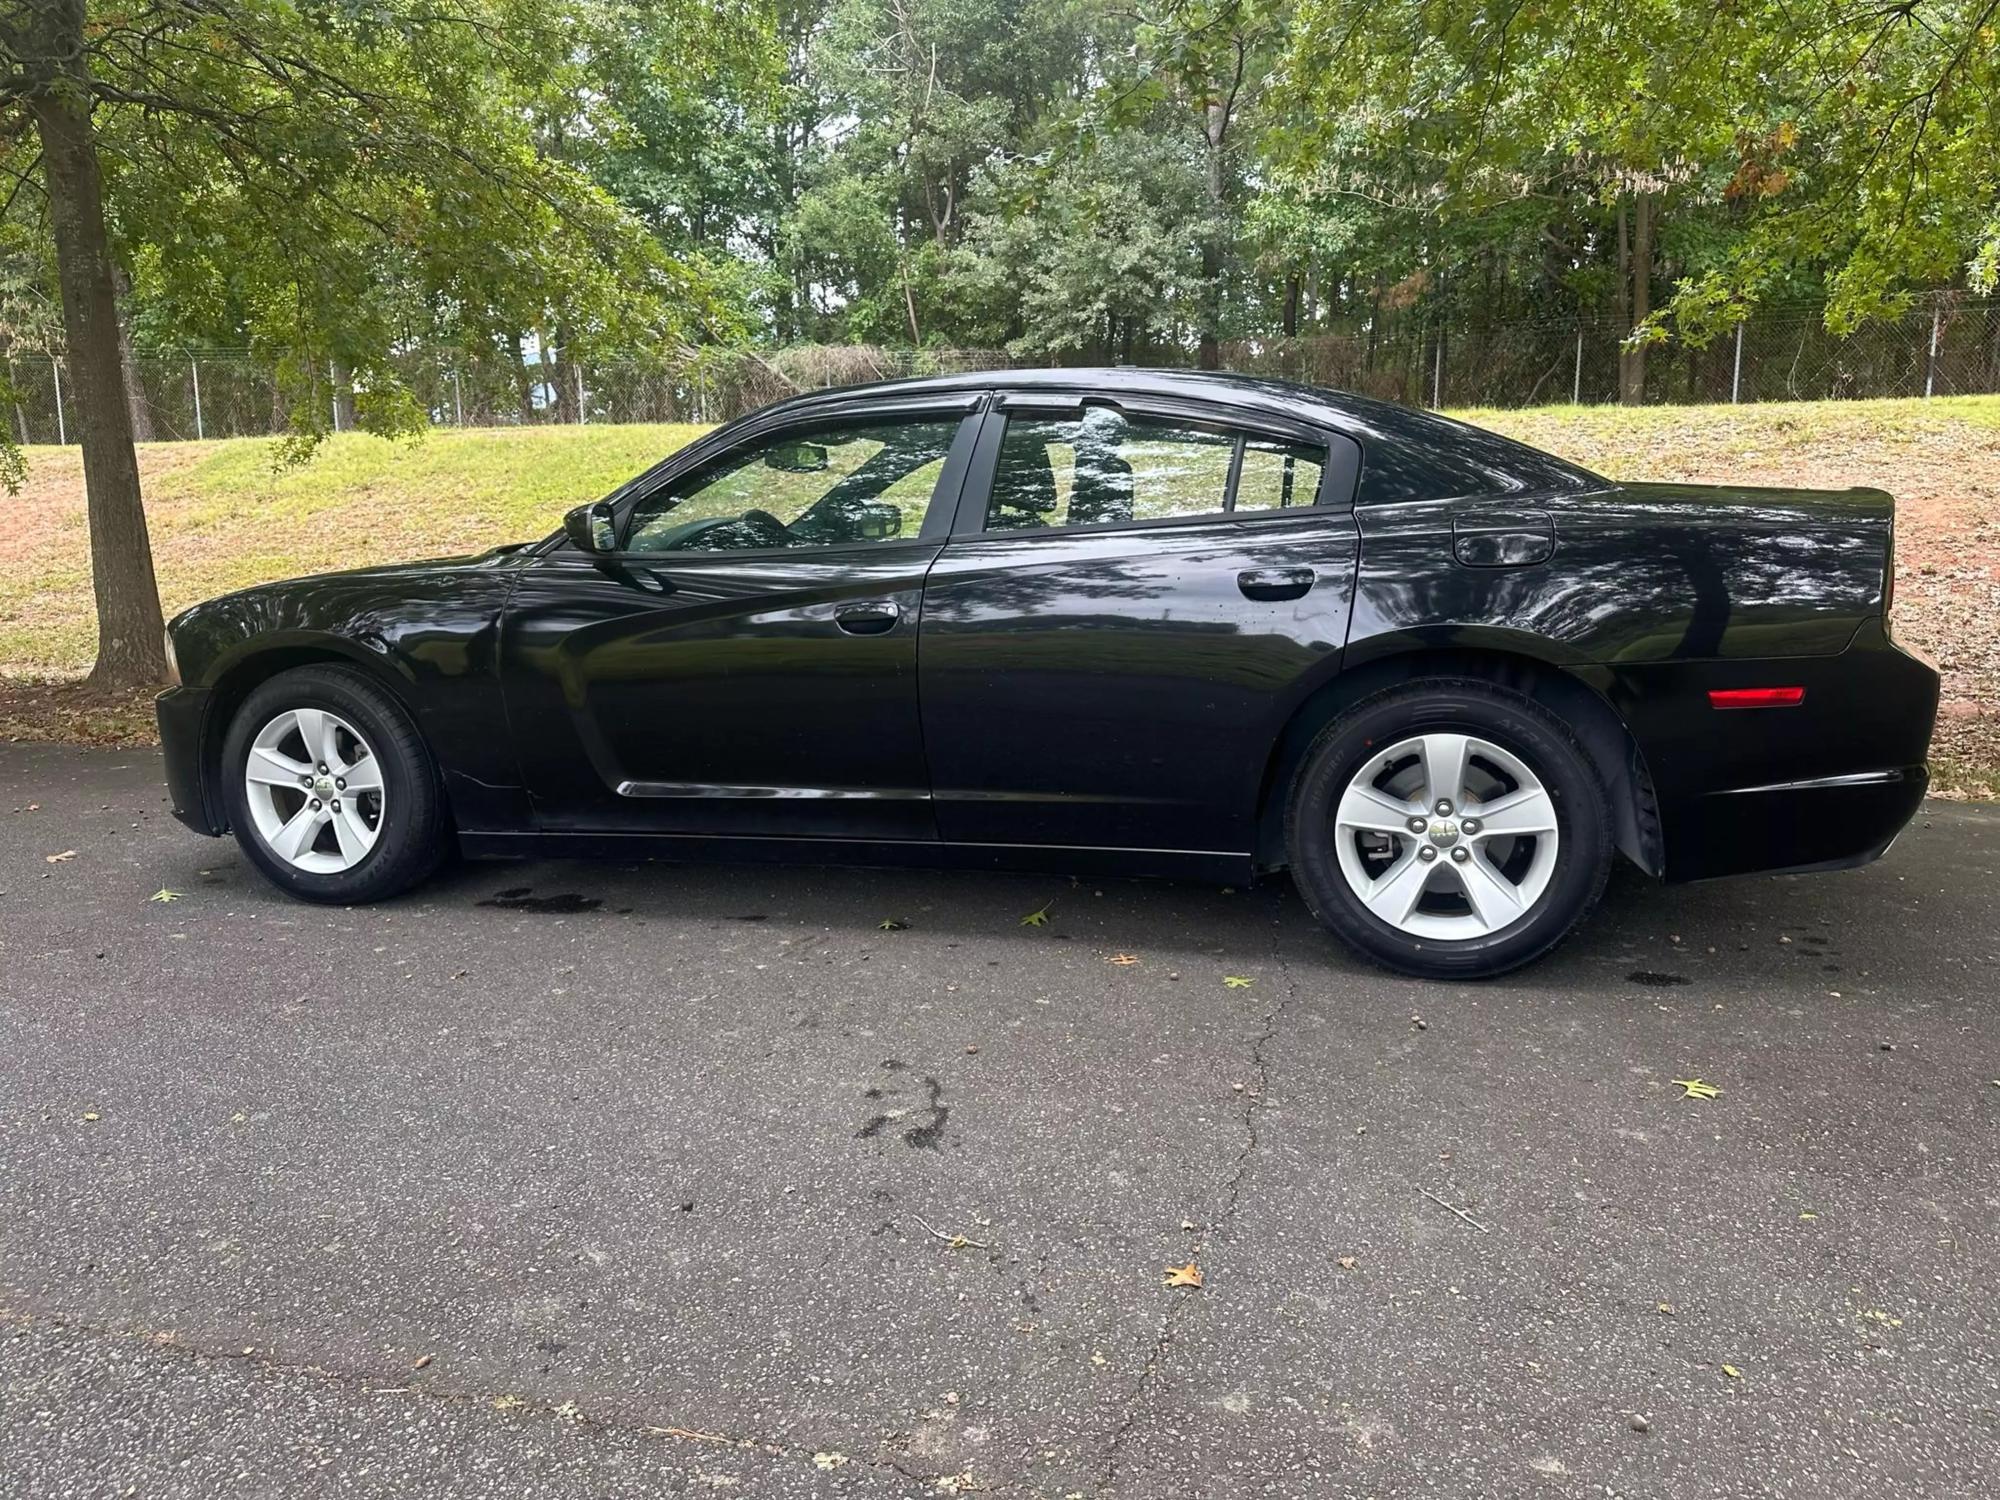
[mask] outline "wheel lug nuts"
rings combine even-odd
[[[1469,857],[1469,851],[1462,845],[1451,850],[1451,857],[1455,862],[1464,863]]]
[[[344,778],[336,778],[335,784],[337,788],[343,790],[347,787]]]
[[[341,810],[341,803],[337,798],[330,803],[332,812],[339,813]]]
[[[318,772],[322,775],[326,773],[328,768],[325,763],[319,763],[317,767]]]
[[[1425,820],[1420,817],[1413,817],[1408,820],[1408,825],[1411,831],[1415,833],[1422,833],[1426,826]]]
[[[1462,831],[1467,834],[1476,834],[1479,830],[1480,825],[1476,819],[1466,819],[1461,823]]]
[[[1419,858],[1426,863],[1433,862],[1437,856],[1436,847],[1429,845],[1425,845],[1419,849]]]
[[[320,809],[321,803],[317,798],[310,801],[310,809],[316,811]]]
[[[1452,803],[1447,799],[1439,799],[1436,804],[1436,811],[1439,816],[1448,816],[1452,810]]]
[[[313,779],[310,775],[303,774],[299,777],[300,785],[310,787]]]

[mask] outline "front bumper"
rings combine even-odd
[[[174,816],[191,829],[210,836],[221,836],[229,827],[220,807],[215,804],[204,768],[208,759],[203,741],[208,719],[208,692],[183,686],[166,690],[155,701],[169,795]]]

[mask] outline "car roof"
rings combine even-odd
[[[1225,403],[1239,412],[1259,412],[1349,434],[1362,444],[1365,456],[1359,503],[1465,494],[1604,488],[1609,482],[1578,466],[1507,437],[1426,410],[1290,380],[1222,372],[1116,366],[983,370],[821,389],[788,398],[765,412],[836,402],[930,396],[960,392],[1077,392],[1085,395],[1155,397]]]
[[[1077,391],[1107,395],[1164,396],[1200,400],[1215,400],[1337,426],[1359,425],[1392,429],[1409,418],[1430,415],[1383,401],[1287,380],[1226,372],[1118,366],[1114,367],[1044,367],[980,370],[889,380],[805,392],[782,403],[807,402],[819,398],[864,396],[889,398],[943,394],[959,391]]]

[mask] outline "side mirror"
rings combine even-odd
[[[825,471],[829,466],[828,449],[823,445],[800,442],[783,442],[775,445],[766,452],[764,462],[767,467],[785,472],[802,473],[815,473]]]
[[[569,542],[580,551],[592,555],[614,553],[617,549],[616,525],[613,512],[608,502],[598,501],[572,508],[564,517],[563,529]]]
[[[903,513],[898,506],[884,502],[869,502],[859,506],[856,518],[856,530],[861,537],[872,540],[894,537],[902,533]]]

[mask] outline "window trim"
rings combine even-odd
[[[1003,392],[983,415],[968,475],[962,487],[948,539],[955,544],[979,540],[1062,537],[1224,523],[1252,525],[1313,515],[1351,514],[1362,467],[1362,446],[1353,436],[1302,422],[1293,422],[1225,405],[1160,398],[1117,399],[1080,392]],[[1234,440],[1223,510],[1178,516],[989,531],[987,508],[1008,421],[1014,416],[1044,420],[1061,416],[1079,417],[1089,406],[1105,406],[1131,418],[1184,423],[1224,433]],[[1248,439],[1295,443],[1319,448],[1325,454],[1318,492],[1310,503],[1238,514],[1234,508],[1245,444]]]

